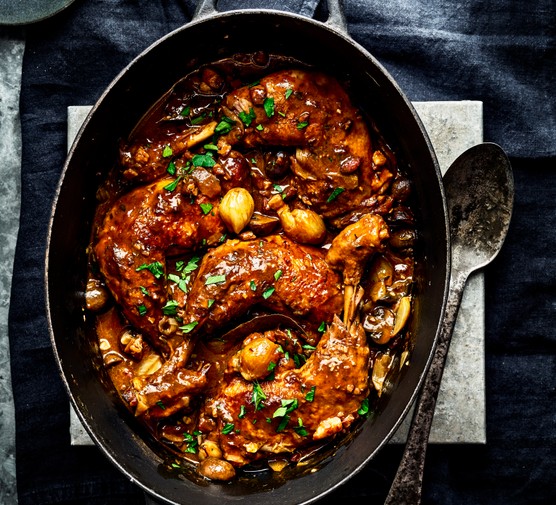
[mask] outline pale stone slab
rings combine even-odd
[[[483,273],[474,274],[469,280],[464,293],[447,361],[430,437],[431,443],[486,443],[485,406],[484,319],[484,284]],[[472,101],[452,102],[415,102],[414,105],[428,133],[438,158],[442,173],[446,171],[452,162],[467,149],[483,141],[483,127],[482,102]],[[91,108],[87,106],[73,106],[68,108],[68,147],[72,142]],[[72,444],[81,445],[93,443],[82,427],[76,414],[72,411],[70,428]],[[404,443],[411,416],[409,414],[391,441],[395,443]]]
[[[486,443],[484,323],[484,277],[482,272],[477,272],[471,275],[466,286],[455,327],[439,394],[430,436],[430,443]],[[414,105],[428,133],[434,148],[443,174],[447,171],[451,163],[467,149],[483,141],[483,126],[482,101],[461,101],[459,102],[415,102]],[[405,442],[412,415],[411,411],[391,441],[401,443]]]

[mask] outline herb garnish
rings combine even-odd
[[[222,430],[221,433],[226,435],[231,433],[234,429],[234,424],[232,423],[227,423]]]
[[[226,275],[217,275],[213,276],[209,276],[205,281],[205,285],[217,284],[224,283],[226,279]]]
[[[362,402],[360,407],[357,412],[358,412],[358,414],[364,417],[366,417],[369,413],[369,399],[367,398],[365,398]]]
[[[232,128],[235,123],[233,120],[225,116],[222,119],[215,128],[215,133],[219,135],[223,135],[230,132]]]
[[[185,449],[184,452],[191,453],[195,453],[197,452],[198,444],[197,438],[193,435],[188,433],[184,433],[184,442],[187,444]]]
[[[192,162],[193,166],[198,167],[210,168],[214,166],[216,162],[212,156],[212,153],[208,153],[206,154],[195,154],[192,158]]]
[[[173,153],[173,151],[170,145],[168,144],[166,145],[165,145],[163,150],[162,155],[164,158],[171,157]]]
[[[177,314],[178,302],[175,300],[168,300],[164,306],[162,308],[163,314],[167,315],[168,316],[174,316]]]
[[[255,406],[255,410],[259,410],[263,408],[264,405],[262,405],[263,401],[267,398],[262,388],[258,382],[254,380],[253,385],[252,402]]]
[[[204,215],[206,215],[211,212],[211,211],[213,208],[213,204],[209,203],[202,203],[201,202],[200,207]]]
[[[245,126],[249,126],[256,117],[256,115],[252,107],[250,107],[248,114],[244,111],[239,112],[238,116]]]
[[[148,264],[143,264],[136,268],[136,272],[143,270],[148,270],[153,274],[156,279],[160,279],[164,274],[164,267],[161,262],[156,261],[155,262]]]
[[[316,388],[316,386],[313,386],[309,392],[307,393],[305,397],[306,401],[311,402],[315,401],[314,400]]]
[[[273,116],[275,112],[275,107],[274,98],[270,97],[266,97],[263,103],[263,107],[266,113],[267,117],[269,117],[269,118]]]
[[[339,195],[345,191],[346,190],[342,187],[339,187],[335,188],[327,199],[327,203],[329,203],[336,199]]]
[[[172,182],[165,186],[164,185],[164,189],[170,192],[174,191],[182,177],[180,174],[173,182]]]
[[[298,426],[294,427],[294,430],[298,435],[303,436],[307,436],[308,434],[307,430],[306,429],[303,424],[303,422],[301,418],[298,418]]]
[[[263,293],[263,298],[266,299],[267,299],[274,293],[275,289],[274,287],[268,287]]]
[[[184,332],[182,333],[189,333],[198,325],[198,321],[194,321],[192,322],[187,324],[180,327],[178,328]]]

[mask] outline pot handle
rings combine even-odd
[[[343,7],[343,0],[326,0],[328,11],[328,19],[323,23],[326,25],[344,34],[349,36],[346,20]],[[199,0],[191,21],[195,21],[215,15],[218,13],[216,5],[218,0]]]

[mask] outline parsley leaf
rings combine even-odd
[[[266,97],[263,103],[263,107],[267,116],[269,118],[273,116],[275,112],[275,107],[274,98],[270,97]]]
[[[213,208],[213,204],[209,203],[202,203],[201,202],[200,207],[204,215],[206,215],[211,212],[211,211]]]
[[[327,199],[327,203],[329,203],[336,199],[339,195],[345,191],[345,189],[341,187],[336,187],[338,188],[335,188]]]
[[[263,298],[266,299],[267,299],[274,293],[275,289],[274,287],[268,287],[263,293]]]
[[[263,408],[264,405],[262,405],[263,401],[267,398],[260,384],[256,381],[254,381],[253,386],[252,401],[255,406],[255,410],[259,410]]]
[[[185,333],[189,333],[198,325],[198,321],[194,321],[178,328],[181,330]]]
[[[224,283],[226,279],[226,275],[217,275],[213,276],[209,276],[205,281],[205,285],[218,284]]]
[[[143,264],[136,268],[137,272],[145,269],[149,271],[153,274],[156,279],[160,279],[164,274],[164,266],[159,262],[158,261],[148,264]]]
[[[197,167],[212,168],[216,163],[210,152],[206,154],[195,154],[192,158],[192,162],[193,166]]]
[[[171,192],[175,190],[178,184],[182,177],[180,174],[173,182],[172,182],[165,186],[164,185],[164,189]]]
[[[256,117],[256,115],[253,109],[254,108],[250,108],[248,114],[244,111],[239,112],[238,116],[245,126],[249,126]]]
[[[175,316],[177,313],[178,302],[175,300],[168,300],[164,306],[162,308],[163,314],[170,316]]]
[[[232,423],[227,423],[221,431],[222,434],[230,434],[234,429],[234,424]]]
[[[369,413],[369,399],[367,398],[365,398],[362,402],[360,407],[357,412],[358,412],[358,414],[364,417],[366,417]]]
[[[173,153],[173,151],[170,145],[165,145],[163,150],[162,155],[164,158],[171,157]]]
[[[219,135],[223,135],[230,132],[232,128],[235,123],[233,120],[225,116],[222,119],[215,128],[215,133]]]

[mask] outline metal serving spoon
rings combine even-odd
[[[443,178],[449,215],[451,242],[451,264],[450,285],[442,327],[432,361],[417,401],[404,453],[401,462],[384,505],[416,505],[420,503],[426,451],[437,398],[447,354],[466,281],[472,272],[490,263],[499,252],[506,236],[512,213],[514,189],[513,177],[509,160],[503,150],[495,144],[486,143],[470,148],[454,161]]]

